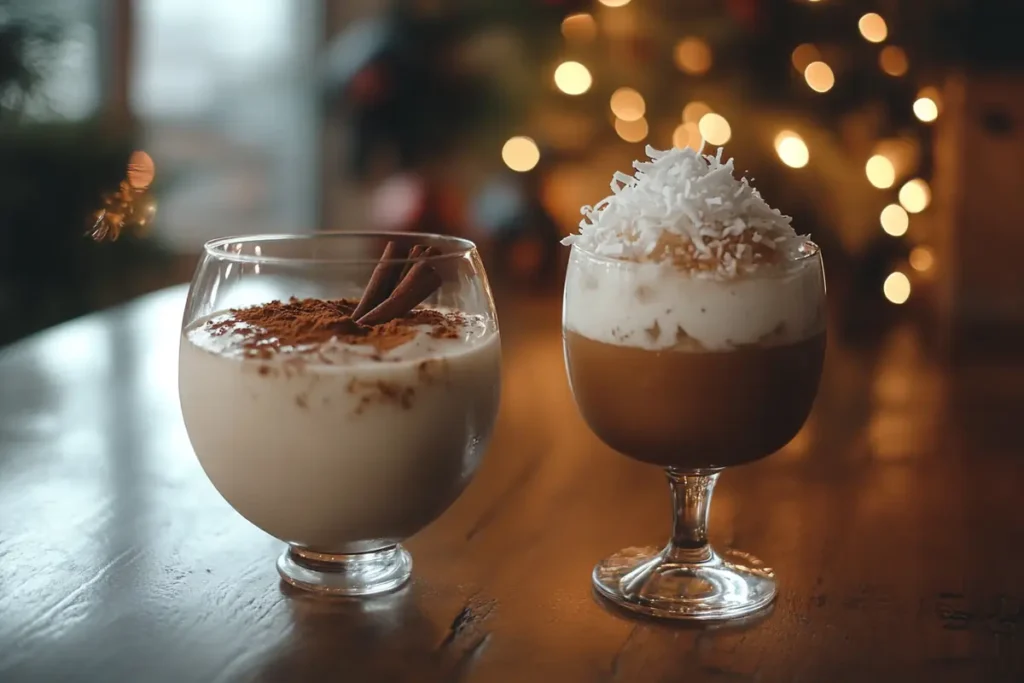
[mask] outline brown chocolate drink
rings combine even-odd
[[[568,329],[564,332],[565,352],[571,386],[582,415],[598,437],[614,450],[648,463],[687,470],[733,466],[765,457],[782,448],[799,430],[809,414],[817,389],[825,352],[825,333],[821,332],[795,343],[744,346],[733,350],[714,351],[665,349],[653,350],[598,341]]]

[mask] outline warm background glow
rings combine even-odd
[[[511,169],[518,172],[526,172],[532,170],[540,160],[540,151],[534,140],[525,136],[517,136],[507,140],[502,149],[502,158],[505,164]]]
[[[775,148],[780,160],[787,165],[794,168],[803,168],[809,163],[809,151],[807,145],[797,133],[788,130],[784,130],[777,135],[774,142]]]
[[[626,121],[634,121],[644,116],[646,109],[646,105],[644,99],[639,92],[632,88],[626,87],[621,87],[612,94],[610,101],[610,107],[614,115],[619,119]]]
[[[632,121],[625,121],[621,119],[616,119],[615,124],[615,129],[618,135],[624,140],[628,142],[639,142],[643,140],[648,136],[649,128],[647,121],[642,117]]]
[[[707,114],[713,111],[710,106],[703,102],[699,101],[694,101],[686,104],[682,112],[682,118],[685,123],[697,123]]]
[[[866,162],[865,171],[869,181],[875,188],[884,189],[892,187],[895,181],[895,170],[891,161],[883,155],[874,155]]]
[[[583,64],[573,61],[565,61],[557,67],[554,74],[554,81],[559,90],[570,95],[577,95],[585,93],[591,87],[592,77],[589,71]]]
[[[932,252],[928,247],[922,246],[917,246],[911,252],[909,256],[909,262],[912,268],[919,272],[927,272],[934,266],[934,256]]]
[[[820,93],[826,92],[832,88],[835,82],[834,74],[829,65],[822,61],[816,61],[809,64],[804,71],[804,77],[809,87],[813,90]]]
[[[909,226],[909,216],[902,206],[895,204],[890,204],[883,209],[880,216],[880,222],[884,232],[892,236],[897,237],[904,235],[907,231]]]
[[[918,178],[909,181],[902,186],[899,192],[899,201],[908,212],[913,213],[919,213],[925,210],[930,203],[931,199],[930,186],[922,179]]]
[[[886,279],[883,286],[883,292],[886,298],[891,302],[895,304],[903,304],[909,299],[911,291],[911,285],[908,277],[904,273],[896,271],[890,274]]]
[[[882,17],[876,13],[869,13],[862,16],[858,23],[858,27],[862,36],[871,43],[879,43],[884,41],[888,35],[886,23]]]
[[[719,146],[727,143],[731,137],[731,127],[727,120],[721,115],[714,113],[708,113],[701,118],[698,125],[699,130],[708,144]]]
[[[675,62],[678,68],[686,73],[693,75],[701,75],[706,73],[710,70],[712,63],[712,55],[710,47],[703,39],[694,37],[683,38],[676,46],[674,52]]]
[[[803,73],[810,63],[821,60],[821,55],[817,47],[809,43],[804,43],[796,47],[792,52],[791,59],[794,68]]]
[[[578,13],[566,17],[563,21],[561,27],[562,34],[567,41],[581,43],[585,43],[593,41],[596,37],[597,33],[597,25],[592,15],[585,13]]]
[[[699,149],[701,141],[701,134],[697,124],[692,122],[686,122],[676,127],[673,133],[673,146],[681,149],[687,147],[694,149]]]
[[[908,60],[906,54],[902,48],[890,45],[884,48],[879,55],[879,64],[882,70],[887,74],[891,76],[897,77],[905,75],[909,67]]]

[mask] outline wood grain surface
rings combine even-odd
[[[669,527],[668,493],[661,472],[614,454],[591,435],[577,414],[564,374],[557,299],[499,299],[505,357],[503,404],[493,444],[476,481],[440,520],[407,543],[415,561],[413,582],[396,594],[365,601],[325,600],[298,594],[280,584],[273,563],[281,546],[236,515],[209,484],[191,451],[180,417],[176,386],[178,327],[185,290],[177,287],[58,327],[0,351],[0,681],[178,682],[183,681],[637,681],[738,682],[1024,681],[1024,513],[1024,370],[1001,366],[942,369],[926,359],[911,331],[898,330],[872,354],[830,347],[826,375],[812,419],[795,441],[770,459],[723,474],[713,505],[711,538],[756,553],[777,569],[781,595],[769,613],[745,623],[697,629],[634,619],[608,609],[592,595],[588,575],[596,559],[623,546],[663,542]]]

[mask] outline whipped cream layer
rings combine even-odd
[[[688,148],[662,151],[647,146],[648,162],[634,161],[635,176],[616,172],[611,182],[612,195],[591,206],[583,206],[579,233],[563,239],[563,244],[576,246],[599,255],[639,262],[670,262],[691,272],[695,277],[726,280],[757,271],[761,267],[791,260],[806,238],[799,236],[790,225],[791,219],[769,206],[745,178],[735,178],[732,158],[723,162],[721,147],[713,157]]]
[[[574,248],[570,257],[565,286],[563,320],[566,328],[596,341],[651,350],[726,351],[749,345],[774,345],[795,343],[825,330],[825,308],[823,274],[818,259],[810,258],[758,276],[740,277],[725,281],[691,276],[670,264],[640,263],[596,257]]]

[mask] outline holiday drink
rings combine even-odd
[[[612,184],[614,194],[594,207],[586,207],[580,233],[565,240],[573,246],[565,283],[563,330],[567,370],[577,404],[588,425],[607,445],[628,456],[667,468],[677,505],[676,528],[668,548],[638,554],[620,553],[599,564],[593,577],[598,591],[625,607],[656,615],[704,619],[737,616],[764,606],[775,596],[771,572],[727,552],[717,553],[705,541],[707,505],[720,469],[766,457],[786,445],[806,420],[816,393],[825,353],[824,280],[817,246],[795,233],[787,218],[769,207],[745,179],[735,179],[731,161],[686,150],[658,151],[648,148],[651,162],[636,163],[637,175],[616,174]]]
[[[454,288],[468,281],[431,251],[414,251],[404,258],[392,244],[378,265],[362,299],[291,298],[197,316],[183,328],[179,359],[179,387],[183,415],[194,450],[214,486],[243,517],[290,546],[277,565],[284,579],[300,587],[351,595],[369,594],[397,587],[409,577],[409,555],[397,544],[435,520],[458,497],[477,469],[495,422],[500,390],[500,342],[486,289],[473,294],[485,311],[469,313],[455,307],[421,303],[446,281]]]
[[[239,322],[237,314],[218,314],[187,329],[180,351],[180,395],[190,438],[208,476],[228,502],[247,519],[274,536],[319,552],[359,552],[367,539],[396,542],[420,530],[445,510],[466,485],[482,454],[496,412],[500,354],[497,333],[482,319],[439,310],[418,310],[371,335],[337,333],[324,343],[291,345],[287,337],[263,341],[253,323]],[[314,300],[265,305],[243,317],[259,320],[261,316],[309,316],[334,308],[341,317],[352,310],[356,302]],[[302,499],[302,505],[281,505],[291,499]]]

